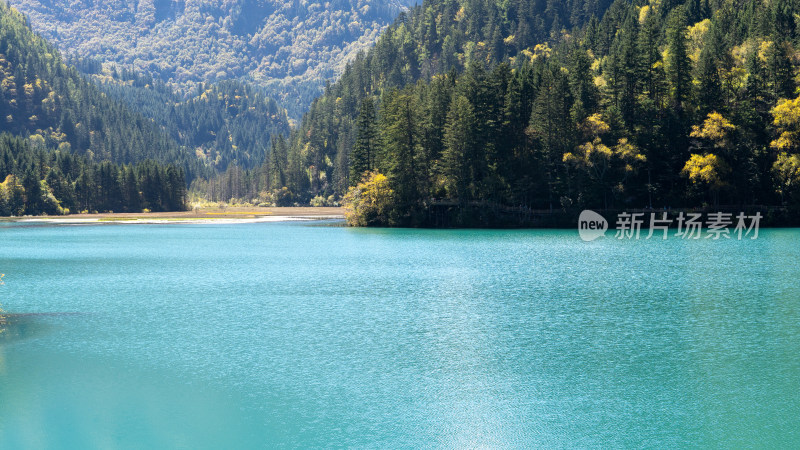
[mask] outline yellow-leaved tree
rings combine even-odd
[[[568,167],[574,167],[587,173],[589,177],[603,188],[604,207],[608,207],[606,199],[606,188],[610,182],[614,186],[614,191],[622,192],[624,183],[629,175],[636,172],[642,163],[646,162],[646,158],[635,145],[629,142],[627,138],[619,139],[615,147],[610,147],[603,143],[602,136],[610,130],[609,125],[603,121],[600,114],[592,114],[581,123],[580,128],[589,141],[577,147],[574,152],[568,152],[563,155],[562,160]],[[614,173],[618,176],[613,181],[606,178],[614,168]]]
[[[638,171],[639,167],[647,161],[646,156],[641,153],[639,147],[629,142],[627,138],[622,138],[618,140],[617,144],[614,148],[614,153],[619,160],[624,164],[623,169],[624,176],[622,182],[624,183],[628,176]]]
[[[389,219],[389,215],[393,202],[393,191],[390,186],[388,178],[377,171],[366,172],[361,182],[354,186],[349,188],[343,199],[343,204],[345,211],[345,217],[348,225],[355,226],[386,225]]]
[[[689,160],[685,163],[682,173],[687,176],[693,185],[708,189],[712,197],[714,205],[718,205],[719,192],[729,185],[727,178],[731,171],[730,167],[727,163],[724,155],[730,156],[733,149],[732,134],[736,131],[736,127],[727,119],[716,111],[712,111],[707,116],[702,125],[693,125],[690,136],[698,140],[696,147],[707,151],[702,154],[692,153]]]
[[[725,150],[729,150],[731,146],[731,134],[736,128],[733,124],[716,111],[709,113],[702,126],[694,125],[689,136],[710,142],[713,147]]]
[[[771,142],[771,147],[780,151],[773,166],[773,171],[779,183],[777,189],[784,203],[793,197],[796,192],[800,191],[800,157],[797,152],[800,148],[800,96],[794,99],[781,99],[776,106],[772,109],[773,123],[780,133],[779,137]]]
[[[14,216],[19,216],[24,213],[25,205],[25,191],[19,179],[13,175],[9,174],[4,181],[0,182],[0,209],[6,214]]]
[[[784,205],[788,199],[793,198],[793,193],[797,192],[800,188],[800,155],[796,154],[789,154],[785,152],[781,152],[778,156],[773,166],[774,173],[779,182],[777,189]]]
[[[771,112],[773,116],[773,123],[780,133],[779,137],[771,142],[771,147],[783,152],[795,152],[800,146],[800,96],[794,99],[780,99]]]
[[[718,205],[718,194],[726,185],[724,178],[729,171],[728,165],[719,157],[713,153],[709,153],[704,155],[692,154],[686,163],[682,171],[694,185],[702,185],[709,189],[712,195],[715,205]]]

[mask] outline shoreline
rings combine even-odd
[[[209,207],[183,211],[136,213],[106,213],[72,214],[61,216],[36,216],[0,217],[0,222],[45,223],[58,224],[103,224],[108,223],[131,224],[155,224],[178,223],[208,224],[217,223],[248,223],[271,222],[324,220],[335,220],[344,219],[344,208],[335,207]]]

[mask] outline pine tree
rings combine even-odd
[[[794,98],[795,85],[793,77],[793,69],[791,61],[788,54],[788,43],[781,41],[772,44],[767,51],[767,60],[766,64],[768,84],[771,90],[773,101],[782,98]]]
[[[396,210],[400,216],[394,219],[399,223],[408,223],[413,212],[414,206],[419,200],[417,164],[418,142],[415,107],[411,93],[407,90],[390,92],[384,99],[381,112],[381,126],[380,126],[383,155],[382,171],[386,173],[394,190],[396,199]]]
[[[642,75],[640,68],[640,53],[638,47],[638,20],[633,13],[629,14],[621,31],[622,36],[619,60],[621,67],[621,89],[619,107],[624,119],[627,124],[634,124],[636,117],[637,100],[640,90],[640,86]]]
[[[666,72],[671,92],[672,105],[680,111],[686,109],[686,103],[691,97],[691,63],[687,51],[687,41],[685,24],[686,20],[684,10],[679,7],[674,10],[670,15],[667,32],[668,58],[666,62],[667,69]]]
[[[123,182],[123,193],[127,211],[138,212],[141,208],[141,196],[137,178],[134,169],[130,166],[126,166],[123,170],[122,174]]]
[[[356,139],[349,157],[349,186],[355,186],[360,182],[364,172],[371,171],[375,168],[375,161],[377,153],[377,132],[376,127],[374,105],[371,97],[367,97],[361,103],[359,115],[357,121]]]
[[[26,206],[25,210],[26,214],[35,215],[39,214],[43,210],[42,199],[42,190],[38,178],[32,170],[27,170],[23,178],[22,184],[25,194]]]
[[[579,102],[584,111],[593,111],[597,108],[598,102],[598,89],[594,82],[591,66],[591,61],[585,48],[579,46],[575,46],[569,50],[569,82],[572,94],[576,102]],[[585,114],[575,119],[580,122],[585,118]]]
[[[547,204],[551,209],[557,207],[556,201],[560,182],[560,174],[558,169],[561,164],[564,153],[574,145],[574,124],[571,119],[572,101],[567,78],[559,66],[555,64],[550,64],[543,71],[539,92],[533,107],[530,122],[529,132],[537,143],[546,178]]]
[[[473,178],[470,168],[470,155],[474,154],[473,148],[475,141],[476,118],[472,104],[463,94],[457,94],[450,106],[445,127],[445,148],[442,158],[442,172],[445,177],[445,185],[449,196],[458,200],[464,204],[472,199],[472,191],[471,186]]]
[[[697,78],[699,82],[697,100],[700,116],[705,117],[709,112],[721,110],[723,96],[717,63],[710,49],[706,47],[701,51],[698,63]]]
[[[283,135],[278,135],[272,139],[272,148],[268,159],[269,189],[279,189],[287,185],[286,167],[288,156],[287,151],[287,142]]]

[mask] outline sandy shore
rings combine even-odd
[[[140,213],[110,213],[88,214],[73,214],[62,216],[42,216],[2,217],[0,220],[28,222],[71,223],[198,223],[224,223],[233,222],[237,223],[270,222],[297,220],[343,219],[343,209],[338,207],[229,207],[225,208],[211,207],[209,208],[198,208],[188,211]]]

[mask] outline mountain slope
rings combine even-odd
[[[197,157],[185,151],[150,121],[133,112],[120,102],[113,100],[64,63],[55,49],[31,31],[24,16],[0,2],[0,215],[53,214],[81,211],[113,211],[172,210],[185,208],[186,170],[195,175],[205,170]]]
[[[150,121],[132,111],[120,102],[113,100],[63,62],[57,50],[32,32],[21,14],[0,3],[0,130],[19,135],[38,135],[45,146],[84,155],[91,160],[127,163],[148,159],[179,164],[194,173],[201,169],[195,155],[185,151]]]
[[[211,82],[241,78],[268,87],[268,94],[286,106],[292,115],[299,116],[312,98],[318,94],[325,81],[341,73],[344,66],[359,50],[369,47],[377,38],[379,33],[403,8],[412,4],[412,0],[336,0],[324,2],[261,0],[211,0],[207,1],[153,0],[72,1],[62,0],[13,0],[12,4],[29,16],[35,29],[67,53],[121,64],[138,72],[147,73],[188,93],[196,82]]]
[[[534,209],[558,210],[656,208],[706,208],[728,212],[730,221],[741,211],[758,210],[775,223],[797,223],[800,210],[800,99],[797,95],[798,5],[792,1],[758,2],[683,3],[654,1],[637,5],[619,0],[608,9],[599,23],[593,21],[544,50],[514,71],[504,63],[485,70],[481,64],[471,64],[463,74],[452,74],[380,94],[377,121],[362,107],[351,151],[347,153],[349,170],[358,169],[345,200],[355,223],[400,225],[477,226],[512,226],[528,223]],[[375,195],[376,190],[393,194]]]
[[[342,78],[314,102],[285,152],[279,145],[260,172],[278,174],[271,180],[283,180],[293,197],[318,203],[342,195],[357,224],[451,226],[517,226],[527,224],[543,210],[573,212],[583,209],[714,208],[734,213],[759,210],[774,223],[798,223],[800,208],[800,102],[798,95],[798,64],[800,60],[799,5],[791,0],[762,1],[682,2],[616,0],[597,21],[591,18],[579,27],[559,28],[562,16],[550,8],[530,9],[528,1],[430,1],[397,19],[372,50],[349,65]],[[520,40],[528,47],[515,47],[522,34],[506,34],[521,23],[538,24],[536,37],[552,24],[548,40]]]
[[[347,187],[349,154],[356,137],[355,122],[363,99],[374,96],[379,97],[391,90],[450,71],[459,72],[473,64],[496,64],[504,60],[518,67],[549,52],[548,41],[553,45],[567,38],[570,30],[604,14],[611,0],[575,0],[564,2],[553,0],[521,0],[500,2],[493,0],[443,0],[429,1],[402,14],[367,53],[359,56],[347,67],[342,77],[314,102],[305,116],[292,143],[293,153],[298,160],[295,165],[315,174],[310,180],[301,174],[294,178],[290,189],[296,192],[310,191],[312,196],[320,195],[343,194]]]
[[[245,168],[255,167],[265,160],[271,137],[275,135],[288,135],[290,129],[285,110],[279,107],[274,100],[266,96],[257,88],[235,81],[225,81],[204,87],[186,98],[175,93],[167,86],[146,76],[140,76],[128,71],[115,75],[105,70],[91,76],[103,91],[113,98],[121,100],[133,110],[154,121],[173,139],[182,146],[191,149],[204,166],[218,171],[225,170],[230,163]]]

